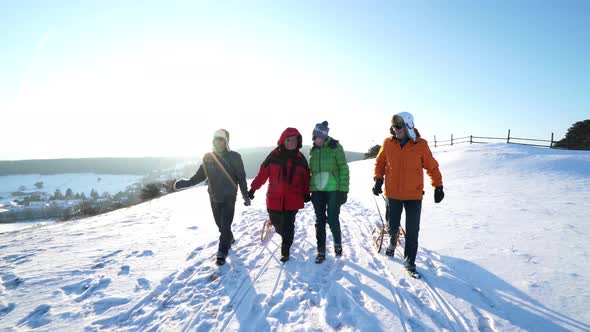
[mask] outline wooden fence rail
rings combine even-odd
[[[434,147],[450,146],[458,144],[462,144],[466,143],[473,144],[486,144],[491,142],[478,141],[483,139],[486,140],[506,140],[506,144],[514,144],[532,146],[536,146],[554,148],[555,141],[554,140],[554,133],[551,133],[551,137],[549,140],[543,139],[524,138],[514,137],[509,136],[511,132],[509,128],[508,132],[507,137],[499,137],[477,136],[470,135],[464,137],[454,138],[452,133],[450,140],[437,140],[435,134],[434,139]],[[545,142],[550,144],[548,145],[533,144],[527,143],[517,142],[517,141],[540,142]]]

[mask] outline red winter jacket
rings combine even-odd
[[[279,146],[271,152],[262,164],[258,174],[251,183],[251,189],[258,190],[269,179],[269,184],[266,199],[267,208],[271,210],[297,210],[304,207],[304,195],[309,194],[310,172],[307,160],[299,150],[302,146],[302,137],[298,130],[294,128],[287,128],[282,134],[277,144]],[[292,151],[287,151],[283,145],[285,138],[295,135],[298,137],[298,145],[296,150]]]

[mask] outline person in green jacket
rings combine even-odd
[[[342,146],[339,142],[328,135],[329,130],[328,121],[316,124],[313,133],[313,146],[310,152],[311,181],[310,185],[311,197],[316,216],[316,236],[318,253],[315,262],[319,264],[325,260],[326,250],[326,223],[328,224],[333,236],[335,253],[337,257],[342,255],[342,249],[341,232],[339,219],[340,207],[346,202],[349,189],[349,169]]]

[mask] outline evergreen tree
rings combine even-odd
[[[60,200],[64,198],[63,194],[61,193],[60,189],[56,189],[56,190],[53,197],[56,200]]]
[[[380,145],[374,145],[374,146],[370,148],[364,156],[364,160],[365,159],[375,158],[377,155],[381,147]]]
[[[557,147],[576,150],[590,150],[590,119],[586,120],[577,122],[570,127],[567,132],[565,138],[555,143],[554,146]]]
[[[99,196],[98,192],[94,189],[92,189],[90,195],[90,197],[94,200],[98,199],[99,197]]]

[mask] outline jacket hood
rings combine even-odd
[[[289,127],[284,130],[279,139],[277,142],[278,147],[283,145],[286,138],[290,136],[297,136],[298,141],[297,150],[299,150],[302,146],[302,136],[298,130],[295,128]]]

